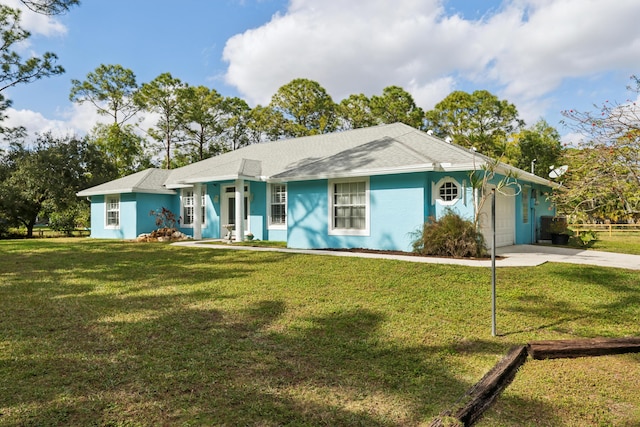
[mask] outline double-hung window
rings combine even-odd
[[[286,216],[287,194],[287,189],[286,184],[270,184],[270,204],[269,225],[275,227],[282,226],[286,226]]]
[[[195,194],[193,189],[183,189],[182,192],[181,203],[182,201],[182,225],[188,227],[192,227],[194,223],[195,219]],[[203,189],[203,192],[201,202],[201,221],[203,225],[205,222],[205,215],[206,211],[205,207],[206,195]]]
[[[334,181],[329,181],[330,205],[330,227],[329,234],[340,235],[369,235],[369,219],[370,215],[369,194],[369,180],[360,178],[359,179]]]
[[[106,228],[119,228],[120,222],[120,199],[119,195],[106,195],[105,198],[105,222]]]

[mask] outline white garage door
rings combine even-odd
[[[500,247],[513,245],[515,241],[515,198],[513,189],[509,188],[502,188],[500,193],[496,191],[496,247]],[[492,244],[491,221],[491,196],[488,196],[481,210],[480,225],[481,232],[483,233],[488,248],[491,249]]]

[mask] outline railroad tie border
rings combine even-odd
[[[528,356],[535,360],[562,358],[590,357],[640,352],[640,338],[631,337],[629,338],[595,338],[591,339],[534,341],[526,345],[512,348],[481,380],[468,390],[452,409],[444,411],[431,422],[430,427],[446,427],[471,426],[480,419],[482,415],[491,405],[499,395],[513,380],[518,370],[527,360]]]

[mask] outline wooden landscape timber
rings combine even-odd
[[[461,405],[457,403],[455,408],[444,411],[431,422],[430,427],[454,427],[471,426],[480,419],[485,410],[489,408],[502,391],[512,382],[518,370],[527,360],[528,356],[535,360],[559,358],[571,358],[610,355],[640,352],[640,338],[636,337],[626,338],[599,338],[572,340],[552,340],[531,342],[525,346],[514,347],[477,383],[460,399]]]
[[[592,338],[594,339],[572,340],[559,340],[535,341],[528,344],[528,353],[534,360],[561,358],[571,358],[620,354],[635,352],[640,352],[640,338]]]
[[[527,356],[527,346],[519,346],[511,349],[504,358],[499,361],[487,374],[466,393],[463,399],[467,402],[457,409],[446,411],[433,421],[431,425],[433,427],[455,426],[447,418],[453,417],[463,425],[466,426],[473,425],[482,415],[499,395],[514,379],[518,369],[526,362]]]

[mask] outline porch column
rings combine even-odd
[[[244,237],[244,179],[237,179],[235,182],[235,241],[239,242],[243,241]]]
[[[193,192],[194,196],[194,214],[193,237],[196,240],[202,240],[202,185],[200,184],[194,184]]]

